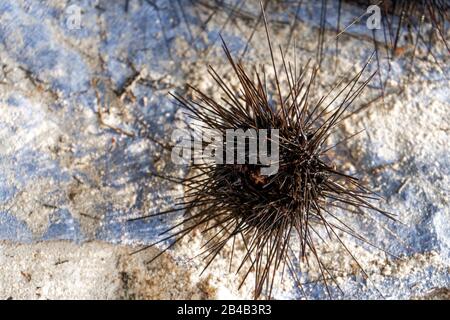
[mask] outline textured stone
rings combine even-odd
[[[70,257],[74,264],[71,272],[86,266],[99,276],[100,282],[121,278],[105,251],[108,264],[101,268],[92,267],[101,256],[90,257],[90,250],[99,245],[95,240],[134,247],[161,239],[160,233],[180,220],[178,214],[157,219],[128,222],[129,218],[153,213],[170,207],[183,192],[182,187],[148,176],[151,169],[183,177],[187,169],[174,167],[158,145],[147,139],[146,134],[164,141],[181,116],[168,94],[170,90],[182,91],[186,81],[217,95],[207,75],[206,66],[212,64],[228,75],[218,36],[220,31],[234,53],[241,52],[251,31],[252,22],[228,22],[224,14],[216,16],[202,31],[198,9],[186,7],[183,13],[176,1],[155,1],[156,7],[146,1],[130,0],[127,13],[124,1],[72,1],[82,11],[80,28],[69,28],[68,21],[73,13],[61,1],[4,0],[0,4],[0,238],[16,244],[0,244],[0,249],[16,254],[14,259],[30,268],[33,261],[29,255],[41,241],[69,240],[80,245],[80,257]],[[402,96],[392,95],[386,98],[386,106],[376,104],[365,112],[349,119],[341,129],[347,133],[365,129],[365,133],[356,137],[346,145],[354,160],[353,169],[387,199],[382,207],[395,213],[404,224],[381,220],[396,236],[366,218],[354,221],[368,238],[400,258],[391,258],[373,248],[350,239],[350,244],[367,269],[372,281],[364,282],[358,272],[347,271],[351,262],[331,246],[325,258],[333,267],[345,269],[338,281],[345,294],[331,288],[338,298],[379,298],[379,291],[387,298],[417,298],[431,296],[434,288],[450,288],[450,212],[449,205],[450,165],[449,112],[448,63],[438,67],[429,60],[417,60],[415,66],[416,74]],[[234,273],[223,276],[228,261],[225,253],[209,269],[207,279],[191,277],[193,292],[176,291],[170,298],[215,297],[250,297],[251,285],[238,291]],[[330,82],[345,71],[356,70],[363,65],[373,47],[356,38],[365,31],[363,21],[348,30],[354,37],[341,40],[340,64],[336,72],[322,72],[324,82]],[[320,10],[311,5],[295,32],[301,62],[314,55]],[[91,286],[86,280],[62,294],[45,278],[49,291],[41,296],[50,298],[131,297],[126,294],[118,294],[115,285]],[[202,236],[197,234],[170,251],[180,278],[184,267],[191,274],[201,270],[201,262],[181,263],[200,251]],[[26,285],[11,285],[19,271],[15,270],[14,277],[0,280],[0,297],[36,297]],[[268,61],[264,32],[256,32],[247,59]],[[408,60],[399,58],[390,63],[391,84],[395,87],[407,76]],[[280,42],[288,36],[290,20],[286,12],[273,12],[271,20],[283,20],[286,24],[276,24],[275,40]],[[44,254],[64,251],[64,246],[73,247],[73,243],[56,241],[43,244]],[[323,284],[305,285],[309,298],[327,298]],[[301,294],[287,284],[276,290],[279,298],[297,298]],[[151,291],[134,296],[144,298],[168,297],[156,295],[150,288],[162,285],[146,278]],[[355,9],[342,16],[342,25],[348,24],[360,13]],[[258,1],[249,1],[244,10],[258,13]],[[100,104],[106,107],[103,119],[107,126],[99,122],[98,112]],[[333,58],[334,41],[329,40],[330,45],[325,48],[326,56]],[[312,272],[301,272],[302,280],[315,279]],[[160,271],[167,266],[167,259],[153,265]],[[141,79],[128,88],[127,82],[140,74]],[[333,68],[332,58],[324,62],[325,70]],[[328,24],[335,25],[337,16],[330,14]],[[139,124],[138,118],[146,119],[148,129]],[[387,74],[387,63],[382,63],[382,73]],[[376,83],[368,92],[378,92]],[[11,271],[11,263],[5,269]]]

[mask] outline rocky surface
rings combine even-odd
[[[186,175],[186,168],[174,167],[155,140],[163,141],[182,115],[167,93],[173,89],[183,93],[185,81],[214,93],[214,88],[206,73],[208,62],[227,74],[218,38],[220,32],[234,53],[243,51],[258,15],[257,1],[249,1],[241,9],[255,14],[256,18],[228,19],[227,11],[214,14],[206,26],[202,23],[212,12],[189,1],[128,1],[59,1],[7,0],[0,3],[0,241],[0,298],[198,298],[251,297],[251,283],[238,290],[239,282],[235,273],[222,274],[228,263],[225,251],[201,278],[202,262],[191,258],[200,250],[203,235],[195,233],[150,266],[143,263],[163,246],[137,255],[129,254],[139,246],[154,242],[161,231],[175,224],[177,214],[159,219],[128,222],[128,218],[140,216],[170,207],[183,192],[181,187],[149,176],[150,171],[169,172],[173,175]],[[350,239],[348,244],[369,275],[370,281],[364,280],[342,249],[330,244],[321,248],[325,261],[339,272],[338,282],[343,292],[335,290],[338,298],[395,298],[426,298],[445,297],[450,287],[450,214],[449,198],[450,170],[448,56],[438,42],[435,55],[439,64],[430,57],[416,60],[410,77],[408,51],[389,64],[381,58],[382,74],[390,73],[389,92],[383,104],[380,100],[345,121],[337,135],[366,130],[344,145],[352,163],[347,164],[349,171],[356,171],[387,200],[380,205],[397,215],[402,224],[381,219],[353,221],[368,238],[394,254],[397,259]],[[340,41],[339,65],[335,71],[333,37],[328,38],[317,96],[346,71],[354,72],[363,65],[373,49],[371,42],[358,37],[365,30],[359,22],[347,31],[352,35]],[[297,40],[296,53],[302,62],[314,57],[317,40],[318,10],[311,5],[291,31],[293,8],[271,11],[270,17],[276,41],[285,44],[291,36]],[[246,58],[249,62],[270,60],[261,26],[254,35]],[[300,298],[300,292],[287,280],[275,291],[276,298]],[[307,298],[327,298],[323,283],[306,284]],[[380,89],[375,80],[358,103],[370,100]],[[315,271],[303,268],[301,276],[306,282],[315,280]],[[342,17],[348,25],[359,10],[355,9]],[[330,13],[329,24],[334,25],[336,17]],[[409,79],[402,92],[396,91]]]

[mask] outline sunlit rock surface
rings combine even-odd
[[[33,264],[29,256],[40,241],[51,241],[42,247],[53,255],[65,255],[64,245],[55,240],[66,240],[91,250],[99,240],[116,245],[101,248],[116,253],[123,244],[135,247],[152,243],[160,238],[159,233],[179,222],[179,215],[175,214],[157,219],[128,222],[129,218],[145,215],[170,208],[183,193],[183,187],[149,176],[151,170],[180,177],[188,173],[186,168],[174,166],[158,144],[154,143],[148,136],[164,141],[183,116],[167,93],[173,89],[183,93],[185,81],[210,91],[213,85],[207,75],[207,64],[226,70],[218,36],[222,35],[234,54],[243,51],[258,16],[258,1],[251,1],[242,9],[254,13],[255,19],[227,20],[227,12],[215,15],[204,25],[209,13],[207,8],[194,6],[191,1],[137,1],[74,1],[69,4],[60,1],[4,0],[0,5],[0,240],[5,240],[0,255],[18,253],[14,260]],[[450,288],[450,214],[449,201],[450,169],[449,110],[448,63],[438,66],[430,60],[417,60],[414,67],[415,75],[401,96],[396,94],[386,97],[385,105],[377,103],[348,120],[342,130],[352,133],[365,128],[365,132],[346,144],[351,156],[352,168],[386,199],[380,206],[396,214],[402,224],[382,219],[377,223],[364,219],[355,222],[367,238],[399,258],[394,258],[378,250],[350,239],[349,244],[369,275],[369,280],[363,279],[360,272],[342,272],[337,281],[342,291],[331,285],[331,290],[336,298],[426,298]],[[341,72],[360,69],[374,48],[356,36],[365,32],[362,22],[347,30],[355,36],[341,40],[339,72],[326,72],[334,68],[334,40],[324,49],[325,61],[321,79],[330,82]],[[234,273],[222,274],[228,258],[224,255],[208,270],[208,285],[216,293],[202,297],[251,297],[251,283],[238,292]],[[302,63],[315,56],[319,10],[306,9],[293,34]],[[202,236],[198,234],[167,253],[176,260],[177,268],[193,274],[191,281],[194,288],[206,278],[198,277],[202,261],[186,262],[200,250]],[[291,33],[292,17],[295,7],[269,13],[274,27],[274,41],[284,43]],[[259,61],[268,62],[265,35],[260,26],[253,38],[246,57],[249,62]],[[99,293],[93,288],[73,292],[72,297],[130,297],[117,293],[118,287],[98,286]],[[400,58],[391,62],[391,85],[396,88],[407,75],[408,60]],[[0,285],[0,298],[17,297],[47,297],[17,289],[5,278]],[[331,247],[324,256],[336,270],[352,263]],[[328,298],[322,282],[305,285],[308,299]],[[281,286],[274,291],[277,298],[301,298],[301,292],[293,286]],[[115,263],[110,264],[95,281],[105,281],[105,273],[116,278]],[[341,17],[344,24],[360,14],[356,7]],[[155,263],[152,270],[167,268],[167,259]],[[315,275],[302,269],[301,278],[307,282]],[[5,260],[0,267],[12,272],[11,261]],[[388,64],[382,59],[381,70],[387,74]],[[336,17],[329,13],[329,25],[335,25]],[[189,298],[185,291],[171,298]],[[379,92],[377,81],[368,91]],[[134,297],[155,298],[159,296],[138,294]],[[161,284],[148,282],[148,286],[157,288]]]

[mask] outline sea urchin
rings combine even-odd
[[[237,271],[243,274],[242,284],[253,270],[255,275],[254,297],[271,296],[275,279],[285,268],[294,269],[292,256],[307,259],[308,253],[312,253],[327,288],[327,280],[332,277],[315,249],[318,242],[322,241],[321,230],[330,238],[335,239],[351,254],[341,238],[343,232],[363,241],[367,241],[341,218],[371,212],[391,217],[388,213],[370,203],[377,197],[356,178],[337,169],[331,153],[335,145],[329,145],[329,137],[353,102],[374,75],[370,75],[365,81],[360,80],[367,65],[347,83],[340,82],[326,95],[314,104],[309,97],[317,74],[317,68],[302,67],[286,62],[280,46],[282,64],[277,69],[266,21],[265,25],[273,71],[273,79],[268,79],[265,71],[248,73],[243,64],[234,60],[222,38],[223,49],[239,83],[239,89],[224,81],[211,66],[208,71],[223,94],[220,103],[194,87],[194,98],[187,99],[179,95],[173,96],[197,123],[196,130],[204,131],[213,130],[225,138],[227,130],[255,131],[277,129],[276,134],[267,135],[265,140],[258,139],[258,150],[266,148],[275,137],[278,142],[277,148],[268,147],[270,153],[278,152],[277,170],[268,174],[263,174],[263,169],[268,167],[268,162],[256,161],[250,144],[256,140],[254,135],[247,135],[244,146],[227,141],[223,148],[232,148],[234,156],[244,151],[244,156],[239,163],[229,162],[224,163],[196,162],[190,163],[195,174],[180,181],[186,188],[185,200],[180,207],[139,218],[149,218],[179,211],[185,211],[183,221],[165,232],[166,237],[157,243],[173,240],[169,248],[196,228],[203,228],[204,233],[210,235],[202,253],[206,260],[205,270],[226,245],[230,245],[233,258],[236,239],[243,242],[246,253]]]

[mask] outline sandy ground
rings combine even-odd
[[[199,271],[188,267],[183,263],[178,263],[167,254],[162,257],[159,265],[150,265],[146,262],[156,250],[150,250],[146,254],[132,255],[133,249],[128,246],[115,245],[99,242],[91,242],[80,245],[65,241],[21,245],[2,242],[0,249],[0,261],[1,267],[0,280],[3,285],[0,288],[0,299],[125,299],[219,299],[240,298],[230,292],[229,288],[224,288],[219,277],[211,275],[200,279],[194,275]],[[421,268],[429,268],[439,262],[436,253],[426,255],[417,255],[412,259],[399,261],[390,265],[385,265],[382,274],[387,275],[397,272],[407,272],[412,268],[419,268],[418,260]],[[435,288],[410,298],[417,299],[450,299],[450,291],[445,288]]]
[[[161,262],[166,268],[159,268],[146,265],[144,255],[132,256],[130,247],[97,242],[87,243],[81,246],[70,242],[49,242],[30,245],[22,245],[2,243],[0,251],[1,277],[0,299],[154,299],[209,299],[217,297],[215,288],[211,286],[207,278],[200,281],[194,281],[189,277],[190,270],[177,265],[169,256],[162,257]]]

